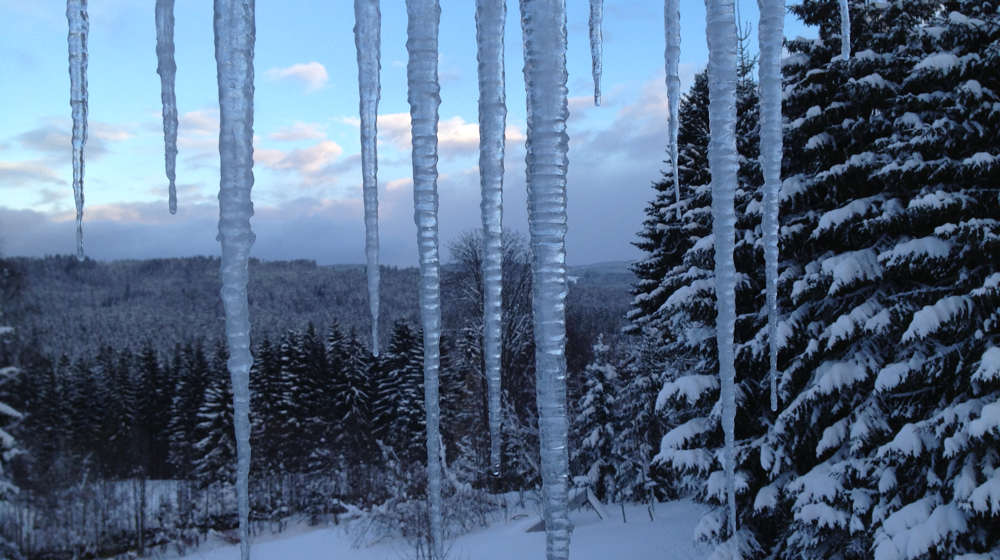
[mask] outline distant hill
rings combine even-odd
[[[90,353],[102,344],[136,348],[149,341],[160,351],[172,349],[175,344],[198,338],[214,339],[223,336],[223,311],[219,294],[219,259],[202,257],[101,262],[90,260],[80,262],[69,256],[9,259],[23,274],[23,292],[12,310],[20,335],[48,355]],[[323,329],[336,319],[346,329],[355,329],[363,340],[369,333],[368,306],[364,267],[360,265],[319,266],[313,261],[251,261],[249,295],[254,334],[271,336],[289,329],[302,329],[310,322]],[[568,308],[572,334],[588,337],[594,329],[616,331],[628,304],[632,276],[624,263],[604,263],[583,267],[571,267],[570,274],[578,279],[571,285]],[[393,322],[400,319],[418,323],[417,268],[382,267],[382,277],[380,333],[388,336]],[[448,320],[449,293],[442,293],[446,325]],[[443,274],[455,274],[451,267],[444,267]]]

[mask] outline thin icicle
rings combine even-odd
[[[76,210],[76,250],[79,261],[84,259],[82,224],[84,204],[84,171],[85,165],[84,150],[87,139],[88,99],[87,70],[88,61],[87,44],[89,32],[89,21],[87,9],[87,0],[67,0],[66,14],[69,28],[68,34],[69,68],[71,87],[70,101],[72,116],[72,147],[73,187]]]
[[[851,48],[851,26],[849,6],[849,0],[839,0],[841,21],[841,38],[842,42],[841,49],[841,56],[845,61],[850,58]]]
[[[679,66],[680,52],[680,23],[679,0],[665,0],[664,7],[665,29],[665,67],[669,112],[669,146],[677,206],[676,211],[678,221],[681,217],[678,161],[679,157],[678,141],[680,92]]]
[[[155,8],[156,37],[157,41],[156,51],[158,63],[157,72],[160,77],[163,125],[165,149],[165,167],[168,180],[169,212],[174,215],[177,210],[177,200],[175,178],[177,147],[177,132],[178,122],[175,91],[176,64],[174,57],[174,0],[157,0]]]
[[[710,94],[709,113],[709,125],[711,132],[708,155],[711,175],[713,226],[715,250],[715,277],[717,300],[717,342],[721,385],[722,425],[725,443],[724,460],[729,508],[729,524],[730,536],[736,532],[734,429],[735,413],[735,389],[734,336],[736,315],[735,302],[736,273],[734,264],[735,220],[734,202],[739,160],[736,141],[737,46],[738,40],[735,18],[734,0],[708,0],[706,16],[709,53],[708,73]]]
[[[378,0],[355,0],[354,4],[356,23],[354,28],[359,77],[360,109],[360,124],[362,159],[364,211],[366,242],[367,280],[371,325],[372,354],[378,357],[380,300],[379,238],[377,174],[377,114],[380,95],[380,38],[381,18]]]
[[[565,241],[567,227],[566,204],[566,177],[568,164],[566,38],[565,0],[521,0],[520,5],[524,47],[524,79],[527,91],[527,177],[529,224],[532,252],[532,278],[537,402],[538,406],[544,518],[546,527],[548,560],[565,560],[569,558],[570,525],[568,514],[568,461],[567,446],[565,328],[565,301],[567,292]]]
[[[503,184],[506,112],[504,62],[504,34],[506,11],[506,0],[477,0],[476,18],[479,89],[479,110],[481,198],[481,212],[483,227],[483,256],[482,263],[484,314],[484,333],[483,350],[487,383],[490,439],[490,464],[493,477],[499,477],[501,466],[501,344],[502,308],[502,191]]]
[[[759,63],[760,117],[760,136],[761,162],[764,178],[763,220],[770,364],[770,397],[772,411],[777,411],[778,406],[777,383],[777,323],[778,319],[777,296],[779,221],[779,197],[781,185],[781,165],[783,145],[782,126],[781,55],[785,6],[784,0],[758,0],[760,10],[759,35],[760,54]]]
[[[439,425],[440,419],[439,386],[441,314],[440,301],[440,269],[438,245],[437,141],[438,110],[440,103],[438,73],[438,32],[440,20],[440,7],[437,0],[406,0],[408,19],[407,34],[408,66],[408,99],[410,106],[415,219],[420,267],[419,301],[424,343],[424,375],[429,516],[431,547],[430,556],[435,560],[443,559],[443,534],[442,525],[440,439]]]
[[[249,377],[252,361],[250,346],[250,324],[247,293],[249,253],[255,238],[250,225],[253,208],[251,197],[253,182],[253,108],[254,76],[253,58],[255,39],[255,0],[214,0],[215,54],[217,65],[220,118],[219,148],[221,173],[219,199],[220,204],[219,237],[222,249],[221,272],[226,333],[229,353],[228,364],[234,395],[234,420],[237,455],[236,483],[242,560],[249,560],[249,472],[250,468]]]
[[[594,85],[594,102],[595,106],[600,106],[601,98],[602,52],[603,48],[602,41],[602,30],[603,22],[604,0],[590,0],[589,32],[592,61],[592,70]]]

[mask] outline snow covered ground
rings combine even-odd
[[[709,550],[692,542],[693,529],[704,511],[704,507],[686,500],[657,505],[654,521],[650,521],[644,505],[625,506],[627,523],[622,523],[620,507],[608,507],[609,519],[602,522],[593,511],[575,511],[571,516],[576,528],[572,535],[571,554],[572,560],[645,559],[668,558],[675,560],[699,560],[707,557]],[[300,530],[292,530],[281,535],[259,539],[255,542],[252,555],[255,560],[308,560],[312,559],[399,560],[413,557],[413,551],[401,540],[360,548],[353,547],[354,535],[344,526]],[[527,533],[526,529],[537,522],[537,517],[530,516],[509,523],[499,522],[487,528],[464,535],[450,543],[449,558],[456,560],[501,560],[539,558],[544,557],[545,533]],[[208,546],[183,557],[192,560],[235,560],[239,558],[239,546]]]

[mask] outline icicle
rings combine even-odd
[[[763,220],[770,361],[770,379],[771,409],[776,412],[778,407],[777,384],[777,323],[778,319],[777,300],[779,217],[779,197],[781,185],[781,166],[783,145],[782,128],[781,54],[783,38],[784,0],[758,0],[760,10],[759,37],[760,52],[759,67],[761,164],[764,177],[764,207]]]
[[[725,442],[724,459],[727,482],[730,536],[735,534],[736,524],[734,445],[735,395],[734,335],[736,318],[735,301],[736,272],[733,258],[735,239],[735,216],[734,203],[739,160],[736,141],[737,34],[735,21],[734,0],[707,0],[707,35],[709,50],[708,72],[710,93],[709,111],[711,136],[709,144],[709,161],[711,176],[713,227],[715,250],[715,276],[717,300],[717,340],[721,386],[722,424]]]
[[[594,102],[595,106],[600,106],[601,94],[602,54],[603,47],[602,42],[602,28],[603,22],[604,0],[590,0],[590,7],[589,28],[592,63],[592,71],[594,83]]]
[[[406,0],[408,19],[406,48],[409,56],[407,70],[411,125],[415,220],[417,228],[420,274],[419,299],[424,342],[424,379],[426,418],[429,519],[431,546],[430,556],[436,560],[443,558],[442,508],[441,500],[440,421],[439,384],[441,312],[440,303],[440,268],[438,247],[437,142],[438,109],[440,102],[437,64],[440,11],[438,0]]]
[[[174,57],[174,0],[157,0],[155,10],[157,42],[156,50],[158,62],[157,71],[161,81],[161,94],[165,152],[165,161],[166,173],[169,183],[169,199],[168,204],[170,213],[175,214],[177,210],[177,201],[175,179],[177,148],[177,132],[178,122],[175,92],[176,63]]]
[[[841,56],[845,61],[850,58],[851,48],[851,25],[849,7],[849,0],[839,0],[841,21],[841,37],[842,41],[841,50]]]
[[[679,66],[680,52],[680,23],[679,0],[665,0],[664,6],[665,28],[665,64],[669,111],[669,146],[677,206],[676,210],[678,221],[681,217],[678,161],[679,157],[678,141],[680,92]]]
[[[84,150],[87,139],[88,97],[87,72],[88,59],[87,46],[89,31],[89,21],[87,9],[87,0],[67,0],[66,14],[68,22],[69,71],[71,84],[70,102],[72,115],[72,145],[73,187],[76,209],[76,250],[79,261],[84,259],[82,224],[84,204]]]
[[[476,13],[478,57],[480,150],[479,164],[481,179],[481,211],[483,227],[483,252],[482,267],[484,302],[484,356],[487,384],[490,439],[490,463],[493,476],[499,478],[501,465],[501,336],[502,314],[502,194],[504,163],[506,105],[505,100],[504,50],[504,33],[506,13],[506,0],[478,0]]]
[[[252,363],[250,348],[250,324],[247,294],[249,252],[255,239],[250,224],[253,208],[251,198],[253,182],[253,101],[254,83],[253,56],[255,40],[255,0],[214,0],[215,54],[217,65],[220,118],[219,148],[221,173],[219,198],[220,206],[219,235],[222,251],[221,272],[226,331],[229,355],[228,362],[234,393],[234,421],[237,450],[236,482],[242,560],[249,560],[249,472],[250,468],[249,373]]]
[[[566,131],[567,108],[566,31],[565,0],[520,0],[520,7],[524,46],[524,79],[527,91],[527,176],[529,227],[532,251],[532,277],[537,397],[541,454],[544,510],[548,560],[566,560],[569,555],[570,526],[567,509],[568,487],[567,421],[566,414],[565,302],[567,291],[565,255],[566,215],[566,185],[568,138]]]
[[[354,0],[356,24],[354,28],[359,77],[360,109],[364,211],[366,242],[367,278],[371,326],[372,354],[378,357],[380,294],[379,241],[377,174],[377,148],[376,144],[377,114],[380,95],[380,36],[381,18],[378,0]]]

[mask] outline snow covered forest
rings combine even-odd
[[[437,90],[435,3],[412,0],[410,10],[415,197],[421,252],[419,268],[378,267],[377,232],[367,231],[367,266],[318,267],[312,262],[245,261],[253,233],[225,229],[222,257],[102,263],[73,257],[5,258],[0,269],[0,374],[0,557],[38,559],[182,556],[218,534],[234,542],[281,532],[296,524],[350,526],[360,543],[403,538],[408,556],[440,560],[450,555],[443,543],[537,507],[550,560],[568,559],[575,510],[634,519],[690,506],[693,541],[706,559],[984,559],[1000,557],[1000,75],[1000,0],[759,1],[762,21],[737,27],[730,0],[707,1],[710,59],[685,93],[678,88],[678,2],[665,1],[671,140],[634,239],[644,258],[631,264],[565,267],[565,155],[566,75],[554,2],[522,0],[529,129],[556,131],[527,150],[533,226],[527,238],[500,228],[498,205],[487,211],[503,177],[503,96],[502,45],[480,44],[481,134],[499,133],[500,143],[481,151],[484,228],[447,247],[449,259],[437,256],[436,140]],[[595,104],[601,99],[600,0],[590,3]],[[780,7],[817,31],[817,38],[781,38]],[[362,123],[374,124],[378,87],[361,73]],[[249,432],[241,432],[238,368],[249,367]],[[380,43],[362,30],[357,36],[359,68],[379,66],[363,56]],[[500,12],[477,11],[481,34],[505,16]],[[243,336],[253,365],[230,355]],[[243,173],[241,148],[230,146],[233,174]],[[241,196],[224,163],[223,190]],[[366,227],[377,228],[373,206],[366,192]],[[249,310],[253,332],[233,329]],[[247,436],[252,455],[238,453],[241,436]],[[365,158],[376,158],[372,128]],[[227,28],[229,42],[247,38]],[[748,47],[759,28],[760,49]]]

